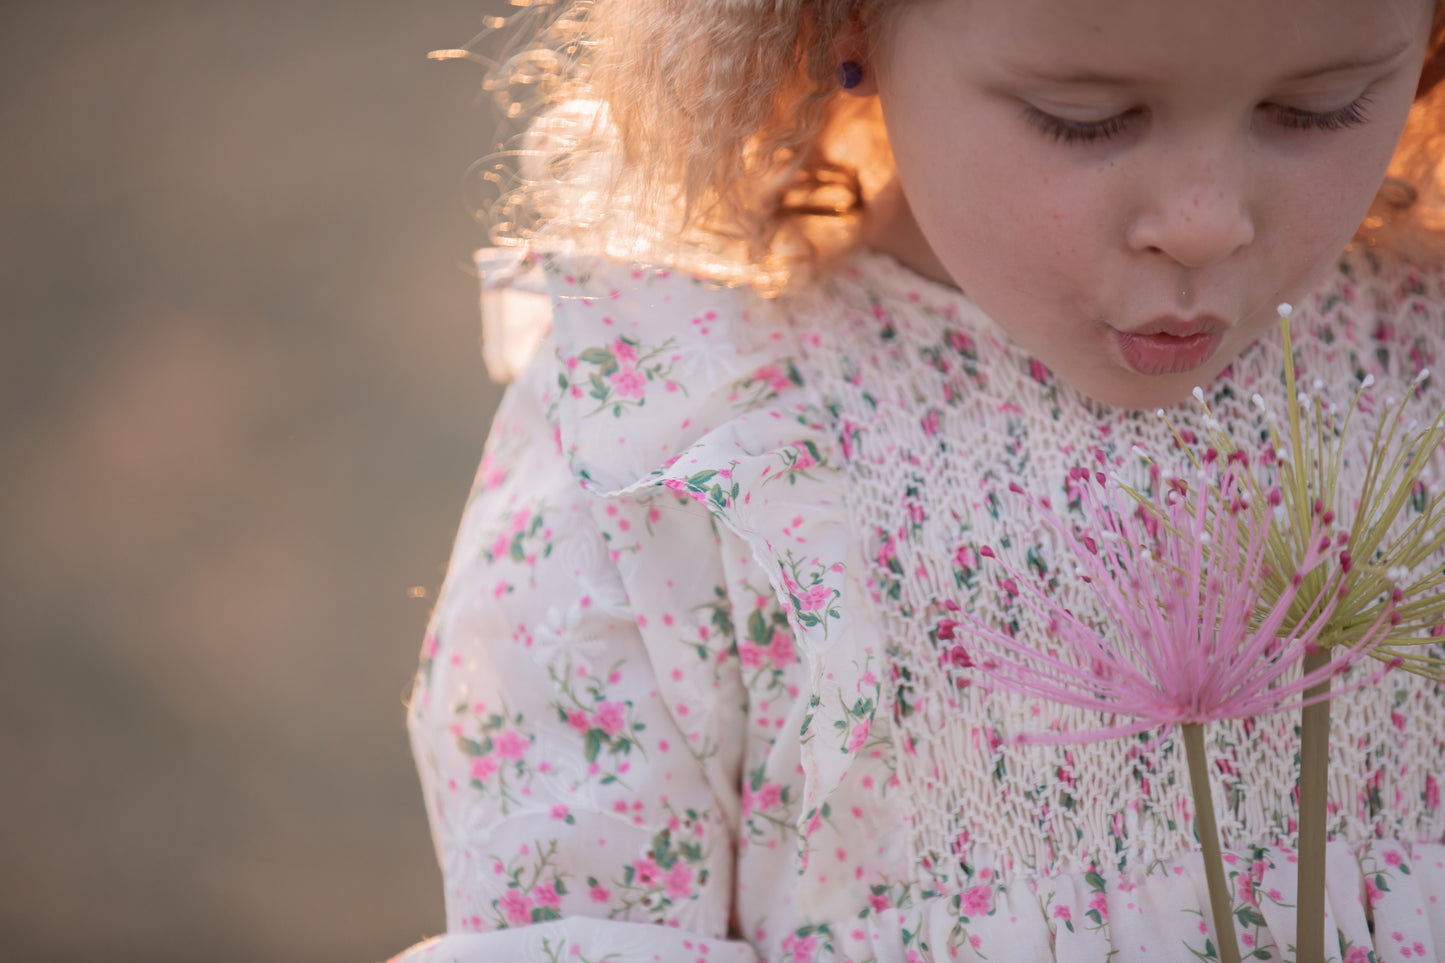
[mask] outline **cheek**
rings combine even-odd
[[[1294,224],[1302,234],[1308,230],[1327,249],[1332,243],[1336,251],[1327,251],[1325,256],[1330,257],[1352,239],[1374,200],[1392,158],[1411,103],[1412,83],[1380,93],[1371,112],[1373,119],[1366,127],[1344,134],[1323,134],[1324,138],[1339,138],[1327,151],[1320,151],[1317,160],[1296,165],[1288,182],[1282,180],[1274,185],[1277,195],[1292,199],[1292,208],[1279,214],[1283,231],[1289,231]]]
[[[1040,156],[1038,146],[993,125],[978,124],[974,135],[957,139],[940,155],[949,158],[946,167],[931,163],[913,172],[900,165],[904,186],[925,236],[950,269],[967,277],[985,272],[998,277],[1017,277],[1045,272],[1069,273],[1071,265],[1098,250],[1100,229],[1109,207],[1099,199],[1106,195]]]
[[[1072,311],[1092,312],[1099,309],[1100,285],[1110,266],[1110,219],[1114,212],[1106,185],[1093,178],[1081,178],[1038,164],[1023,163],[999,174],[1013,179],[993,195],[980,222],[985,232],[974,238],[974,254],[983,263],[959,268],[972,274],[980,295],[1031,315],[1047,306],[1049,314],[1066,303]]]
[[[1080,214],[1085,194],[1054,175],[1046,155],[1049,146],[1025,128],[1015,110],[976,91],[943,88],[934,72],[922,70],[919,57],[897,60],[879,76],[879,98],[901,185],[926,241],[962,287],[981,280],[980,275],[1015,277],[1070,256],[1083,246],[1075,240],[1075,226],[1090,219]],[[910,42],[927,46],[928,40],[914,36]]]
[[[1340,250],[1354,237],[1376,194],[1388,156],[1363,144],[1362,150],[1323,160],[1296,172],[1287,181],[1277,184],[1271,194],[1271,221],[1278,230],[1277,239],[1297,262],[1312,261],[1315,268],[1324,268],[1333,263]]]

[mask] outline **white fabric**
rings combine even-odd
[[[1063,501],[1062,474],[1099,446],[1126,472],[1140,470],[1130,446],[1169,453],[1167,429],[1150,413],[1114,412],[1083,399],[1008,343],[964,297],[866,252],[844,262],[822,287],[773,302],[680,275],[595,261],[525,262],[552,291],[555,334],[500,410],[426,643],[410,723],[445,878],[449,934],[399,959],[692,959],[734,960],[1190,960],[1208,952],[1208,905],[1176,741],[1167,733],[1078,747],[1014,746],[1009,738],[1070,716],[1055,706],[964,688],[929,636],[948,599],[1006,618],[982,587],[977,547],[1007,545],[1016,566],[1051,565],[1054,547],[1018,515],[1005,493],[1010,480]],[[1338,960],[1421,960],[1445,951],[1445,823],[1437,784],[1445,765],[1445,692],[1399,672],[1336,705],[1328,898]],[[1258,959],[1293,959],[1293,735],[1289,718],[1210,727],[1217,813],[1228,849],[1242,945]],[[1398,396],[1440,350],[1444,303],[1439,276],[1365,254],[1346,258],[1337,277],[1296,315],[1301,373],[1343,403],[1366,372]],[[1279,409],[1281,351],[1266,338],[1206,391],[1216,415],[1245,438],[1261,427],[1246,399],[1257,391]],[[1170,409],[1176,426],[1201,428],[1193,403]],[[1432,414],[1443,396],[1427,381],[1419,406]],[[1344,444],[1356,465],[1365,439],[1358,429]],[[1061,578],[1060,598],[1082,591]],[[1024,637],[1048,637],[1024,619]]]

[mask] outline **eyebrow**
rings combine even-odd
[[[1063,86],[1127,87],[1149,82],[1147,77],[1132,77],[1088,69],[1070,70],[1052,72],[1046,69],[1037,71],[1017,65],[1010,67],[1015,73],[1034,79]],[[1412,42],[1408,40],[1401,45],[1381,55],[1358,58],[1346,58],[1281,78],[1283,82],[1305,81],[1332,74],[1353,72],[1382,67],[1398,58],[1410,48]]]

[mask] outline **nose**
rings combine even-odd
[[[1161,172],[1128,230],[1128,244],[1136,251],[1161,253],[1186,268],[1201,268],[1224,261],[1254,241],[1255,228],[1250,210],[1246,174],[1217,155],[1211,158],[1195,156],[1191,162],[1161,164]]]

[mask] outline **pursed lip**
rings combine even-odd
[[[1174,316],[1160,316],[1131,331],[1123,331],[1119,333],[1145,336],[1164,335],[1175,338],[1189,338],[1204,334],[1221,334],[1228,328],[1228,324],[1221,318],[1215,315],[1203,315],[1190,319],[1184,319]]]
[[[1124,363],[1138,373],[1146,375],[1164,375],[1184,373],[1202,367],[1216,352],[1229,325],[1216,315],[1201,315],[1188,319],[1171,316],[1163,316],[1153,319],[1131,331],[1115,329],[1113,339]]]

